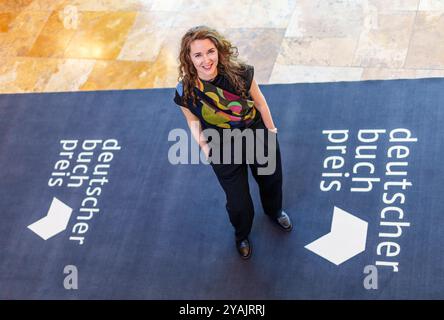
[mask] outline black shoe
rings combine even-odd
[[[251,257],[252,251],[252,247],[250,243],[248,238],[245,239],[241,241],[237,241],[236,244],[237,249],[242,259],[248,259]]]
[[[293,226],[291,221],[288,215],[283,211],[281,211],[280,215],[276,218],[274,220],[283,230],[289,232],[292,230]]]

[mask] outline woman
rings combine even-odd
[[[205,26],[198,26],[188,30],[182,39],[180,51],[179,82],[177,86],[174,101],[181,107],[194,138],[199,144],[208,159],[211,159],[213,149],[217,146],[222,154],[226,151],[227,141],[222,139],[218,146],[201,139],[202,130],[210,128],[220,131],[233,129],[250,130],[255,134],[260,130],[276,137],[277,129],[274,124],[268,105],[254,78],[254,68],[237,60],[237,48],[215,30]],[[243,259],[251,258],[252,246],[248,238],[253,223],[254,209],[248,186],[248,165],[259,186],[261,201],[265,213],[285,231],[293,229],[289,216],[282,210],[282,172],[279,146],[276,140],[273,151],[268,137],[260,141],[268,154],[275,152],[276,167],[272,174],[262,175],[257,170],[264,166],[254,159],[252,163],[229,161],[229,163],[210,163],[226,195],[226,208],[235,231],[236,248]],[[254,144],[258,143],[256,138]]]

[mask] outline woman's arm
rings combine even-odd
[[[271,130],[275,129],[275,126],[273,121],[272,116],[265,98],[262,93],[258,85],[255,80],[253,78],[251,86],[250,91],[251,96],[254,101],[256,109],[260,112],[263,120],[266,127],[267,128]]]
[[[200,139],[202,131],[198,117],[193,114],[188,108],[182,107],[181,108],[182,112],[183,112],[186,119],[188,125],[195,141],[197,142],[204,152],[207,158],[208,158],[209,154],[209,147],[206,141],[201,139]]]

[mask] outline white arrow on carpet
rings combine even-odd
[[[361,219],[335,206],[332,221],[330,232],[307,245],[304,247],[331,262],[338,265],[350,259],[365,250],[367,235],[368,223]]]
[[[28,226],[28,228],[45,240],[46,240],[65,230],[67,226],[72,213],[72,208],[67,205],[58,199],[54,197],[51,204],[46,216],[39,220]]]

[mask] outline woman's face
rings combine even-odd
[[[207,39],[201,40],[194,40],[190,45],[190,56],[194,66],[196,68],[199,78],[206,80],[210,80],[217,76],[218,54],[217,48],[211,40]]]

